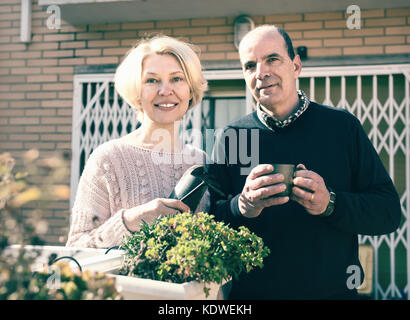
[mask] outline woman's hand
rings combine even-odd
[[[174,199],[158,198],[146,203],[127,210],[125,210],[123,217],[125,224],[129,231],[133,232],[139,230],[142,219],[143,220],[148,223],[152,223],[160,216],[165,216],[179,212],[190,212],[190,207],[182,202],[182,201]]]

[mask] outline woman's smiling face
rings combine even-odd
[[[180,64],[175,57],[169,54],[151,54],[145,58],[142,66],[142,70],[140,104],[145,117],[147,117],[153,122],[160,126],[168,125],[182,119],[188,108],[191,97],[191,91],[184,72]]]

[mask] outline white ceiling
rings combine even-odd
[[[345,11],[348,6],[354,4],[359,6],[361,10],[368,9],[391,8],[409,7],[409,0],[292,0],[39,0],[39,4],[45,7],[54,4],[60,6],[62,18],[73,25],[95,24],[158,20],[174,20],[194,18],[224,17],[226,16],[233,17],[243,14],[254,16],[261,15],[313,12]]]

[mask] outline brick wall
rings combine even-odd
[[[71,150],[72,97],[74,66],[93,65],[118,64],[125,52],[142,36],[159,32],[173,36],[182,37],[199,46],[202,51],[201,60],[206,61],[238,60],[238,55],[233,44],[233,17],[168,21],[152,21],[97,25],[72,26],[63,22],[60,30],[47,29],[46,24],[48,16],[46,9],[37,6],[37,0],[33,0],[32,29],[32,41],[28,44],[19,43],[20,21],[20,0],[2,0],[0,4],[0,152],[10,151],[18,160],[27,149],[38,148],[43,156],[53,155],[55,151]],[[345,12],[309,13],[259,16],[253,17],[256,24],[269,23],[276,24],[287,30],[294,42],[294,46],[307,46],[310,57],[393,54],[410,53],[410,8],[391,9],[361,10],[361,28],[357,30],[349,30],[346,26],[346,16]],[[69,213],[69,203],[64,201],[50,204],[48,244],[64,243],[67,230]]]

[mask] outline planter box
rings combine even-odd
[[[55,254],[57,258],[66,257],[72,257],[78,262],[83,270],[88,269],[95,272],[105,272],[117,269],[121,266],[123,259],[123,252],[120,250],[111,250],[106,254],[107,249],[83,248],[59,246],[34,246],[28,245],[23,247],[27,250],[26,251],[33,254],[33,256],[37,256],[34,264],[32,267],[33,272],[36,271],[42,271],[48,263],[50,254]],[[8,255],[17,256],[21,246],[19,245],[12,245],[5,249],[4,254]],[[70,262],[70,266],[74,270],[78,269],[78,265],[73,260],[68,259],[64,261]]]
[[[106,255],[100,255],[78,260],[83,269],[89,269],[93,271],[105,272],[110,276],[115,277],[117,290],[121,293],[125,300],[212,300],[223,299],[222,285],[213,283],[206,285],[210,289],[208,297],[205,296],[204,287],[204,283],[196,282],[195,281],[179,284],[135,277],[118,275],[119,270],[123,260],[123,251],[119,250],[112,250]]]
[[[117,290],[121,293],[125,300],[219,300],[223,299],[221,285],[214,283],[206,285],[210,289],[208,298],[205,296],[204,289],[204,283],[196,282],[193,281],[180,284],[166,282],[147,279],[143,279],[134,277],[117,275],[112,275],[115,277],[116,281]]]
[[[117,289],[126,300],[219,300],[224,298],[221,284],[211,283],[206,286],[210,289],[208,297],[205,296],[204,287],[204,283],[193,281],[179,284],[127,276],[117,275],[123,261],[124,252],[121,250],[110,250],[106,255],[107,249],[81,248],[57,246],[24,246],[28,252],[38,252],[39,254],[32,268],[33,271],[42,271],[48,263],[48,257],[52,254],[56,254],[57,258],[66,256],[74,258],[80,265],[83,270],[90,270],[96,272],[105,272],[107,275],[115,278]],[[7,248],[4,253],[17,256],[21,245],[12,245]],[[75,271],[79,266],[73,261],[66,259]]]

